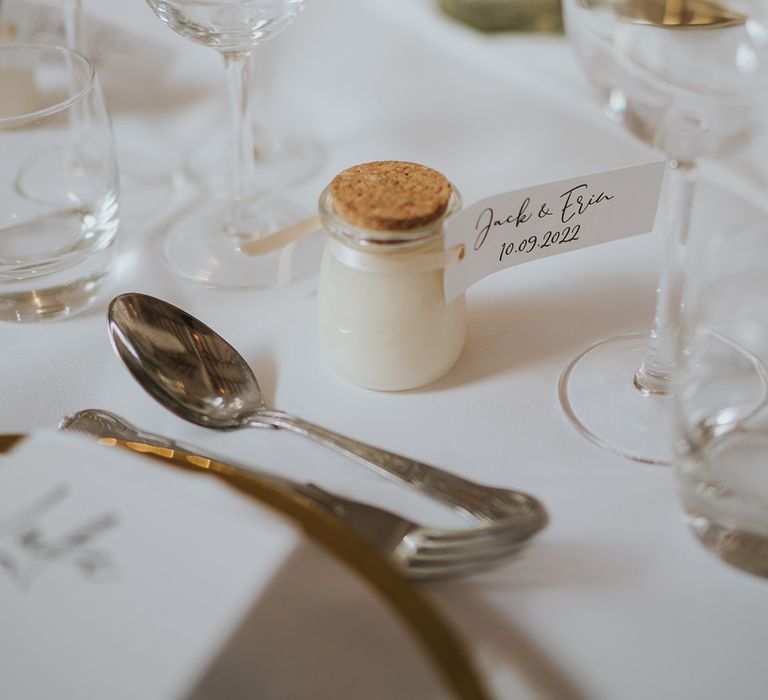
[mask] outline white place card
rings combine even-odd
[[[205,475],[189,474],[118,449],[103,447],[69,435],[44,433],[26,440],[0,459],[0,697],[11,699],[42,700],[54,699],[169,700],[186,696],[235,629],[240,619],[266,588],[302,539],[292,525],[278,514]]]
[[[497,271],[529,261],[618,239],[650,232],[653,228],[665,166],[665,162],[654,162],[560,181],[500,194],[481,200],[462,211],[445,224],[445,249],[463,245],[465,253],[461,261],[446,268],[444,279],[446,300],[453,300],[480,279]]]

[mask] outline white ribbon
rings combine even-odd
[[[241,243],[240,250],[250,256],[260,256],[286,246],[320,229],[321,225],[318,217],[314,216],[300,221],[285,228],[263,237]]]

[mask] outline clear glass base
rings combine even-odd
[[[274,189],[298,184],[307,180],[319,172],[324,160],[324,153],[320,144],[310,138],[292,134],[278,134],[254,128],[253,132],[254,152],[254,181],[266,188]],[[228,159],[229,155],[228,136],[224,131],[212,135],[190,153],[186,165],[188,175],[217,196],[226,196],[228,189]]]
[[[648,341],[647,334],[637,333],[604,340],[589,347],[566,367],[559,381],[559,396],[562,407],[569,420],[582,435],[600,447],[637,462],[658,465],[669,465],[672,461],[672,436],[671,403],[669,395],[644,392],[635,387],[634,376],[643,361]]]
[[[0,293],[0,321],[26,322],[51,320],[71,316],[86,309],[97,299],[111,268],[113,253],[113,245],[111,244],[78,264],[37,279],[17,282],[3,283]]]
[[[765,469],[768,437],[764,432],[753,433],[742,423],[723,436],[681,456],[677,471],[680,498],[686,513],[686,520],[693,533],[706,548],[724,561],[742,570],[768,578],[768,476]]]
[[[706,548],[725,562],[737,568],[755,575],[768,578],[768,535],[763,535],[751,532],[735,527],[723,526],[701,515],[689,512],[686,518],[690,528],[695,535]]]
[[[281,287],[314,276],[319,270],[324,244],[324,234],[318,232],[270,253],[258,256],[248,256],[240,250],[240,243],[256,236],[248,234],[241,235],[226,232],[228,205],[220,201],[209,201],[193,207],[171,225],[163,240],[163,258],[170,269],[187,280],[210,287],[237,289]],[[303,218],[289,203],[266,195],[251,201],[241,222],[241,230],[268,235]]]

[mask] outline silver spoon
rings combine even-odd
[[[481,485],[412,459],[354,440],[281,411],[267,409],[256,378],[247,363],[232,346],[202,322],[171,304],[145,294],[131,293],[121,295],[112,300],[108,313],[109,328],[114,348],[140,385],[155,399],[178,416],[201,426],[223,430],[265,426],[288,429],[332,448],[383,474],[405,481],[429,496],[484,523],[517,520],[521,528],[533,534],[547,523],[547,512],[538,500],[524,493]]]

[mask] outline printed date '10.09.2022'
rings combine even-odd
[[[505,268],[524,262],[652,231],[665,164],[656,162],[546,184],[493,196],[471,205],[445,224],[445,243],[447,248],[460,245],[467,251],[465,257],[457,264],[446,267],[444,280],[447,300],[451,300],[481,278]]]

